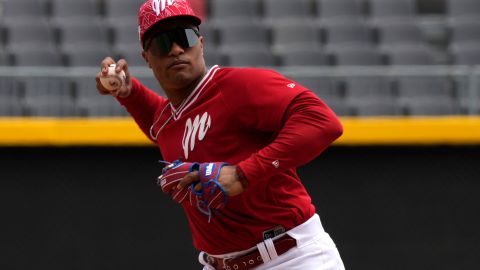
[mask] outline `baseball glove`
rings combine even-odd
[[[184,162],[177,160],[165,167],[162,171],[162,175],[159,176],[157,182],[161,187],[163,192],[170,195],[175,202],[182,203],[188,198],[192,205],[195,203],[199,211],[211,217],[212,210],[218,210],[224,207],[226,204],[228,196],[218,180],[221,168],[229,164],[223,162],[201,163]],[[194,182],[187,188],[178,189],[176,188],[179,182],[189,173],[195,171],[199,172],[199,182]],[[202,184],[200,190],[196,191],[195,188],[198,183]]]
[[[181,204],[186,198],[191,198],[190,187],[186,188],[178,189],[177,188],[178,183],[189,173],[194,171],[198,171],[200,164],[198,163],[183,162],[179,160],[177,160],[171,163],[170,163],[162,169],[162,174],[158,178],[157,183],[161,188],[163,192],[170,195],[173,200]]]
[[[217,210],[223,208],[226,204],[228,196],[222,186],[218,181],[219,174],[222,167],[229,164],[222,162],[215,162],[213,163],[201,163],[199,169],[199,176],[200,182],[202,186],[201,190],[197,191],[193,188],[195,184],[192,184],[192,192],[197,196],[198,200],[198,205],[199,209],[203,212],[210,212],[210,209],[214,209]]]

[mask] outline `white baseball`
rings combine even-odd
[[[108,69],[108,74],[105,76],[100,77],[100,81],[105,88],[110,91],[116,90],[122,86],[125,82],[126,76],[124,71],[123,70],[119,73],[115,72],[116,65],[115,64],[111,64]]]

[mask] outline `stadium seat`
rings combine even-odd
[[[46,100],[62,102],[69,102],[73,101],[73,92],[71,83],[68,78],[60,77],[36,77],[28,77],[19,79],[19,82],[22,86],[24,90],[24,101],[28,104],[37,102],[41,100]]]
[[[345,99],[352,103],[363,100],[376,100],[380,102],[383,101],[394,100],[396,96],[390,84],[390,81],[386,77],[378,76],[349,76],[341,80],[345,90]]]
[[[328,23],[323,24],[323,28],[325,35],[325,47],[328,51],[328,49],[346,45],[353,46],[374,46],[375,44],[372,30],[368,24],[364,21],[360,20],[356,21],[351,20],[349,21],[336,21],[332,23]]]
[[[31,103],[25,106],[25,115],[28,116],[39,117],[37,116],[48,117],[71,117],[80,116],[80,112],[77,107],[76,108],[72,102],[67,103],[65,102],[60,102],[48,100],[42,100],[35,103]]]
[[[29,78],[24,78],[19,81],[22,86],[23,84],[24,92],[24,97],[23,101],[25,105],[26,115],[31,116],[72,116],[79,115],[74,105],[73,98],[73,93],[70,81],[68,78],[62,78],[54,77],[56,78],[44,77],[27,77]]]
[[[95,0],[80,0],[82,1],[74,0],[51,0],[52,20],[57,24],[62,24],[66,22],[74,20],[87,21],[93,19],[99,19],[101,15],[100,10],[100,5],[99,1]]]
[[[263,0],[263,15],[265,23],[272,25],[284,21],[303,21],[307,22],[309,21],[313,21],[315,14],[313,5],[311,0],[294,0],[296,1],[288,0]]]
[[[394,100],[380,100],[376,99],[368,100],[364,99],[353,102],[347,102],[352,111],[352,114],[356,116],[361,116],[365,117],[374,116],[396,116],[403,115],[404,111],[402,107]]]
[[[338,87],[338,82],[334,78],[327,76],[317,76],[298,74],[290,76],[293,80],[312,91],[319,97],[328,103],[329,102],[334,102],[338,103],[344,99],[344,93],[341,88]]]
[[[22,95],[22,91],[20,91],[20,86],[17,81],[16,78],[9,76],[0,76],[0,100],[4,100],[19,101]]]
[[[315,25],[311,24],[305,24],[297,22],[295,23],[280,23],[272,26],[272,50],[276,52],[280,52],[285,49],[296,48],[309,48],[307,47],[319,48],[321,44],[321,38],[320,31]]]
[[[406,114],[416,116],[431,116],[452,115],[456,115],[461,113],[461,109],[459,105],[453,100],[449,98],[440,98],[436,99],[423,99],[409,100],[408,102],[403,104],[406,112]]]
[[[433,65],[437,63],[435,53],[432,48],[425,45],[400,45],[396,46],[392,45],[385,49],[383,51],[386,56],[388,64],[393,65]]]
[[[207,47],[205,48],[204,49],[204,57],[207,67],[210,67],[214,65],[222,65],[226,64],[225,54],[222,53],[212,47]]]
[[[96,87],[96,81],[92,78],[81,77],[77,77],[72,79],[74,86],[76,99],[75,100],[75,105],[78,109],[78,113],[83,116],[90,117],[120,116],[126,115],[125,109],[110,95],[101,95],[97,92]]]
[[[384,58],[381,52],[377,50],[377,48],[369,46],[337,46],[339,47],[332,48],[328,51],[333,54],[333,61],[335,65],[344,66],[364,66],[381,65],[385,64]]]
[[[93,20],[89,21],[76,21],[66,22],[61,25],[59,25],[60,41],[61,50],[68,53],[80,49],[110,49],[111,39],[109,33],[108,28],[99,21]]]
[[[320,98],[325,102],[326,102],[329,107],[334,111],[336,115],[341,116],[352,116],[354,112],[350,106],[343,100],[334,99],[330,100],[326,100],[325,98]]]
[[[476,0],[446,0],[446,15],[452,20],[469,18],[478,19],[480,15],[480,1]]]
[[[20,52],[26,50],[35,50],[40,48],[45,49],[55,49],[57,46],[57,37],[54,28],[45,20],[40,19],[33,23],[29,21],[10,21],[5,23],[6,43],[6,49],[9,51]]]
[[[260,2],[257,0],[211,0],[210,3],[210,9],[209,20],[212,24],[217,25],[227,24],[232,23],[258,21],[261,15],[260,12]]]
[[[319,48],[308,47],[310,48],[292,48],[283,50],[277,54],[279,56],[281,65],[284,66],[327,66],[331,64],[330,55],[323,50]]]
[[[416,76],[403,76],[395,78],[396,85],[398,93],[399,101],[402,103],[409,103],[416,100],[432,100],[454,99],[456,95],[453,90],[453,83],[450,78],[446,77],[420,75]]]
[[[352,111],[352,114],[360,116],[387,115],[402,115],[402,110],[401,105],[397,103],[396,96],[393,90],[390,86],[390,82],[386,77],[378,76],[348,76],[342,82],[345,89],[345,102]]]
[[[119,22],[110,26],[111,31],[113,40],[113,45],[115,50],[122,51],[134,49],[141,50],[141,45],[138,36],[138,26],[129,22],[120,22]]]
[[[210,48],[211,46],[216,47],[218,44],[218,32],[216,27],[209,21],[203,21],[199,27],[199,31],[201,36],[203,36],[205,46]]]
[[[92,117],[126,116],[128,114],[124,107],[110,95],[101,95],[97,92],[95,78],[87,77],[76,77],[72,79],[73,85],[73,89],[75,89],[75,105],[78,109],[78,113],[83,116]],[[156,82],[154,78],[149,80],[143,78],[139,78],[140,82],[155,91],[158,91],[159,87],[152,85],[152,81]]]
[[[382,20],[387,20],[398,19],[407,20],[414,19],[416,15],[417,11],[416,0],[368,0],[369,8],[369,15],[371,20],[376,23],[380,23]]]
[[[152,74],[148,74],[147,76],[138,77],[137,75],[137,79],[139,79],[143,85],[160,95],[166,97],[165,93],[164,92],[156,78],[155,78],[153,72]]]
[[[318,19],[322,22],[335,21],[348,21],[352,20],[354,21],[363,20],[365,16],[364,7],[364,0],[315,0],[316,6],[316,11]]]
[[[352,111],[346,103],[344,98],[345,94],[343,90],[339,87],[338,80],[333,77],[329,76],[314,76],[307,74],[295,74],[288,77],[292,78],[295,81],[307,88],[313,92],[333,110],[337,115],[342,116],[347,116],[352,114]]]
[[[379,45],[383,48],[390,46],[407,45],[424,45],[428,43],[424,36],[420,27],[415,20],[407,20],[403,21],[395,20],[385,20],[374,26],[377,32],[378,39]]]
[[[14,100],[4,99],[0,99],[0,117],[15,117],[24,116],[24,109],[21,103],[13,101]]]
[[[1,20],[7,21],[11,20],[16,21],[28,21],[32,22],[40,20],[44,20],[48,18],[47,5],[47,0],[3,0],[1,4],[1,9],[0,16]]]
[[[450,45],[452,46],[457,44],[466,43],[480,43],[480,22],[479,17],[474,19],[464,19],[454,20],[449,23],[450,35]]]
[[[269,43],[268,30],[264,24],[256,22],[245,22],[241,23],[230,24],[223,26],[218,26],[218,38],[219,44],[218,49],[222,52],[227,52],[231,50],[235,50],[241,47],[247,46],[254,47],[259,47],[259,49],[265,49],[269,48]]]
[[[79,113],[83,116],[90,117],[102,117],[123,116],[127,116],[128,114],[124,107],[119,104],[115,99],[110,96],[100,96],[97,92],[96,96],[90,99],[81,99],[77,104],[78,109]]]
[[[115,104],[115,100],[110,97],[109,102],[105,103],[100,102],[97,100],[84,104],[80,108],[83,114],[89,117],[124,117],[129,115],[125,108],[119,105],[120,104]]]
[[[113,24],[117,23],[130,24],[134,27],[138,24],[137,19],[137,15],[139,8],[145,1],[143,0],[130,0],[126,1],[110,0],[104,0],[104,14],[105,18],[109,23]]]
[[[18,51],[11,51],[12,61],[12,65],[17,66],[45,66],[52,67],[61,66],[65,66],[65,59],[63,54],[55,49],[45,48],[34,48],[26,50]]]
[[[12,62],[10,54],[6,52],[4,48],[2,48],[4,47],[0,48],[0,66],[8,66],[12,65]]]
[[[147,67],[147,64],[142,56],[142,51],[139,45],[138,44],[137,48],[126,48],[118,50],[115,51],[115,55],[120,58],[125,58],[123,59],[127,60],[129,66],[136,66]]]
[[[73,77],[71,78],[73,94],[74,98],[76,104],[80,104],[89,100],[92,100],[100,96],[96,89],[96,83],[95,79],[81,76],[77,77]]]
[[[103,48],[96,48],[98,49],[86,47],[86,48],[79,47],[69,51],[65,53],[65,57],[66,65],[74,67],[79,67],[98,66],[103,59],[108,56],[115,56],[113,51]]]
[[[243,67],[252,67],[273,66],[277,66],[277,60],[270,50],[266,49],[262,50],[256,47],[243,47],[236,50],[230,51],[224,55],[226,61],[226,65],[236,66]]]
[[[452,59],[452,63],[458,65],[480,65],[480,42],[478,43],[474,43],[456,44],[452,46],[449,50]]]

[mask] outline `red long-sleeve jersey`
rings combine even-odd
[[[342,126],[333,111],[311,91],[273,71],[253,68],[220,68],[214,65],[186,100],[176,108],[165,99],[133,79],[132,91],[129,97],[119,100],[127,109],[145,134],[159,146],[162,157],[168,161],[180,159],[193,162],[209,162],[222,161],[238,165],[243,172],[248,183],[248,188],[238,196],[229,197],[225,208],[213,212],[210,222],[208,217],[188,202],[184,202],[182,206],[188,218],[195,247],[211,254],[223,254],[248,249],[264,239],[263,233],[273,228],[280,226],[287,230],[301,224],[312,216],[316,211],[311,199],[296,172],[297,167],[306,163],[317,156],[342,134]]]

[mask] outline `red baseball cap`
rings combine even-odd
[[[175,17],[184,17],[192,19],[192,22],[198,26],[201,22],[201,19],[197,16],[195,14],[193,10],[190,6],[187,0],[149,0],[144,3],[141,6],[138,13],[138,27],[139,37],[142,47],[145,41],[144,37],[146,33],[156,25],[162,21]]]

